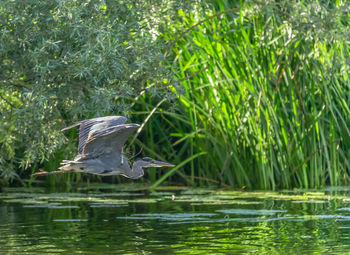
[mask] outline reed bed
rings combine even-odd
[[[313,188],[329,185],[345,185],[349,183],[350,134],[349,91],[349,47],[347,41],[350,37],[342,29],[349,19],[344,15],[338,2],[334,7],[318,5],[302,5],[302,1],[292,2],[287,16],[283,6],[262,7],[256,4],[248,4],[236,9],[229,9],[219,1],[219,10],[208,12],[207,17],[199,17],[195,13],[183,15],[183,22],[169,28],[164,35],[166,40],[174,42],[170,48],[174,55],[173,68],[178,70],[177,77],[184,91],[177,90],[178,100],[176,110],[168,113],[160,107],[154,112],[162,117],[152,123],[160,133],[151,133],[152,126],[148,125],[145,131],[152,141],[157,135],[159,144],[165,144],[164,148],[173,148],[168,151],[156,149],[164,157],[173,159],[174,163],[180,163],[186,159],[191,158],[182,168],[175,169],[188,183],[219,183],[241,188],[271,189],[300,187]],[[292,17],[302,14],[303,7],[306,13],[310,11],[309,27],[302,22]],[[338,31],[326,27],[327,22],[334,21]],[[315,7],[322,9],[315,17],[311,15]],[[341,19],[329,20],[330,14],[337,14]],[[152,102],[145,103],[152,110]],[[166,139],[170,134],[173,139]]]

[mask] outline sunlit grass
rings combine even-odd
[[[254,6],[247,6],[238,11],[220,15],[195,26],[198,21],[191,15],[183,15],[183,24],[173,27],[174,34],[168,31],[164,36],[169,41],[177,41],[172,50],[177,59],[172,64],[179,69],[178,77],[184,87],[184,93],[178,93],[180,107],[177,113],[161,113],[170,126],[176,130],[171,135],[178,138],[175,158],[180,162],[201,152],[208,152],[205,156],[198,157],[185,167],[192,182],[196,176],[200,181],[211,180],[237,187],[272,189],[281,188],[303,187],[308,188],[329,185],[341,185],[349,183],[349,145],[350,132],[348,126],[349,120],[349,79],[346,62],[349,57],[349,49],[345,40],[342,36],[324,38],[316,31],[305,29],[305,35],[286,20],[277,14],[268,16],[264,13],[254,12]],[[180,32],[176,29],[189,30],[182,38],[176,39]],[[215,16],[215,11],[207,16]],[[181,155],[181,161],[176,155]]]

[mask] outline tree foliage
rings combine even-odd
[[[159,36],[159,31],[166,22],[176,18],[178,8],[185,5],[185,1],[83,1],[67,0],[57,1],[53,0],[43,1],[33,0],[25,1],[0,1],[0,149],[0,175],[5,178],[14,178],[18,167],[25,169],[35,163],[43,161],[64,144],[65,139],[59,130],[66,124],[79,119],[110,114],[126,113],[128,109],[125,98],[136,96],[145,89],[162,96],[169,96],[165,81],[169,76],[163,53],[167,45]],[[193,8],[194,4],[186,6]]]

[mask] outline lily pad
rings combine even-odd
[[[55,206],[59,206],[62,204],[60,203],[36,203],[38,204],[23,205],[24,208],[47,208]]]
[[[209,219],[206,217],[212,217],[218,215],[214,213],[149,213],[147,214],[133,214],[129,216],[121,216],[116,218],[118,219],[139,220],[151,220],[172,221],[187,221],[192,220],[190,221],[197,220],[205,220]]]
[[[290,201],[293,203],[300,203],[298,204],[305,203],[313,203],[317,204],[326,203],[329,201],[323,200],[297,200],[295,201]]]
[[[263,210],[245,209],[225,209],[221,210],[216,210],[216,212],[219,212],[227,214],[232,214],[249,215],[274,215],[278,213],[284,213],[288,211],[286,210]]]
[[[54,222],[86,222],[89,220],[87,219],[53,219]]]
[[[122,204],[124,203],[120,204],[106,203],[94,203],[90,204],[90,207],[93,208],[104,208],[117,207],[128,206],[128,204]]]

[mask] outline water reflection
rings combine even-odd
[[[37,254],[41,253],[58,254],[76,253],[91,254],[98,254],[102,252],[108,254],[172,254],[177,253],[190,254],[236,254],[249,253],[270,254],[293,253],[297,251],[304,254],[315,253],[345,254],[350,246],[350,211],[348,195],[349,190],[327,190],[323,192],[294,191],[274,192],[251,192],[196,190],[171,191],[145,194],[141,191],[114,191],[101,193],[96,190],[89,192],[84,189],[84,193],[34,193],[26,191],[18,192],[8,192],[0,194],[0,254]]]

